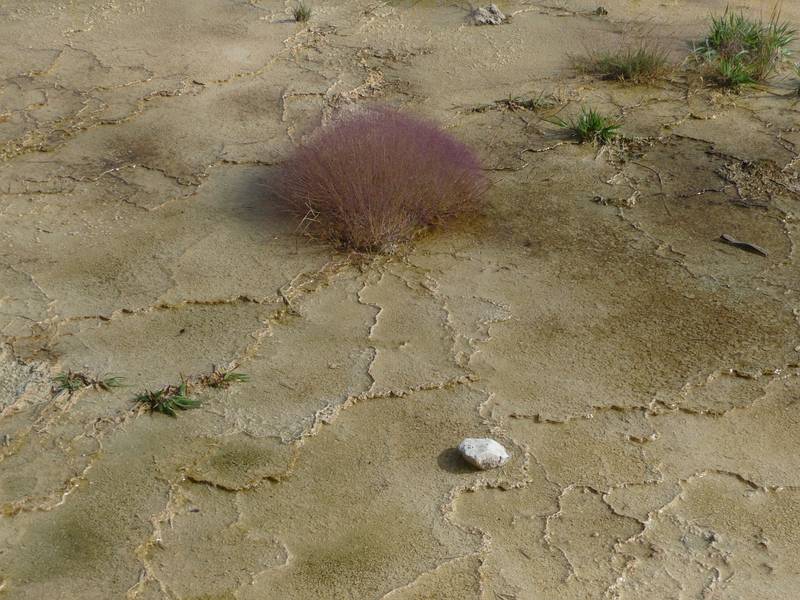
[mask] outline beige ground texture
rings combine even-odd
[[[646,34],[662,42],[679,64],[722,0],[605,0],[605,17],[587,0],[501,3],[513,21],[498,27],[470,27],[463,4],[348,0],[318,1],[308,24],[292,22],[289,3],[264,0],[4,0],[0,13],[0,598],[29,600],[501,599],[795,599],[800,597],[800,262],[800,107],[791,75],[739,95],[720,94],[687,65],[654,86],[631,87],[574,73],[569,56]],[[345,255],[301,235],[270,199],[270,177],[295,143],[342,110],[377,100],[434,118],[480,153],[492,181],[485,218],[423,239],[388,258]],[[135,393],[208,373],[214,366],[246,372],[250,382],[196,392],[204,406],[173,418],[136,409]],[[625,140],[604,150],[571,142],[547,116],[574,114],[584,104],[621,118]],[[463,437],[486,435],[504,442],[514,458],[501,470],[477,474],[460,461],[454,448]],[[51,377],[68,369],[124,377],[127,388],[53,393]],[[551,106],[539,111],[510,109],[503,98],[541,95]],[[723,232],[767,249],[767,258],[718,242]],[[784,2],[783,17],[800,26],[800,3]],[[736,5],[761,15],[769,2]]]

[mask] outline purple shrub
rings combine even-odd
[[[342,118],[316,132],[307,143],[298,148],[283,166],[278,187],[280,197],[294,214],[310,226],[311,232],[338,245],[365,251],[389,251],[395,244],[409,240],[422,231],[439,225],[457,216],[476,212],[487,183],[476,154],[432,123],[390,108],[381,107],[364,110]]]

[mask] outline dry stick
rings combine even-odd
[[[520,151],[519,155],[519,159],[522,160],[521,156],[526,152],[538,153],[545,152],[552,150],[562,145],[575,143],[571,141],[561,141],[554,144],[554,145],[542,148],[525,148]]]
[[[682,198],[688,198],[694,196],[699,196],[704,195],[711,192],[718,193],[723,193],[728,189],[726,188],[733,187],[729,184],[730,185],[726,185],[719,189],[713,188],[703,188],[694,192],[682,194],[677,197]]]
[[[657,175],[659,182],[660,186],[660,190],[659,194],[661,194],[662,204],[668,216],[672,217],[672,214],[668,207],[666,201],[666,197],[664,191],[663,179],[659,171],[647,165],[640,163],[636,161],[631,161],[632,163],[651,171]]]
[[[565,144],[571,144],[575,142],[569,142],[561,141],[551,146],[542,148],[524,148],[515,157],[523,163],[521,166],[516,168],[512,167],[504,167],[487,169],[485,170],[498,171],[506,171],[517,172],[523,170],[529,166],[529,163],[525,161],[522,157],[525,152],[540,153],[549,151]],[[511,176],[508,176],[501,179],[493,184],[495,185],[504,181]]]
[[[298,232],[302,229],[303,234],[307,233],[311,223],[319,223],[319,218],[318,220],[319,213],[309,206],[307,212],[295,229],[295,254],[299,253],[299,245]]]

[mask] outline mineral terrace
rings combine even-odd
[[[797,599],[800,595],[800,262],[800,109],[792,75],[735,96],[718,91],[689,67],[652,86],[629,86],[575,73],[570,57],[589,45],[612,47],[644,27],[682,62],[722,0],[604,0],[607,16],[588,0],[511,1],[499,4],[510,23],[475,27],[459,3],[319,0],[306,24],[291,20],[291,3],[266,0],[5,0],[0,11],[0,598],[17,600],[572,599]],[[427,237],[390,257],[346,254],[301,235],[270,197],[270,180],[292,146],[339,111],[378,100],[434,119],[480,153],[492,182],[484,217]],[[247,373],[250,381],[197,391],[202,407],[171,417],[137,408],[135,394],[210,372],[215,366]],[[620,118],[625,140],[603,149],[574,144],[547,117],[573,114],[584,104]],[[462,462],[455,447],[464,437],[493,437],[513,455],[502,469],[478,472]],[[69,371],[123,377],[127,387],[54,393],[52,377]],[[763,247],[766,258],[718,241],[723,233]],[[519,96],[548,99],[549,107],[536,112],[503,100]],[[783,17],[800,25],[800,2],[783,2]],[[754,0],[745,6],[767,14],[772,2]]]

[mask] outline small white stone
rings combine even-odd
[[[466,438],[459,444],[458,449],[466,461],[479,469],[484,470],[496,468],[502,466],[509,460],[510,456],[506,450],[501,444],[494,440],[489,438]]]
[[[507,22],[507,18],[494,3],[487,6],[474,9],[471,14],[473,22],[477,25],[499,25]]]

